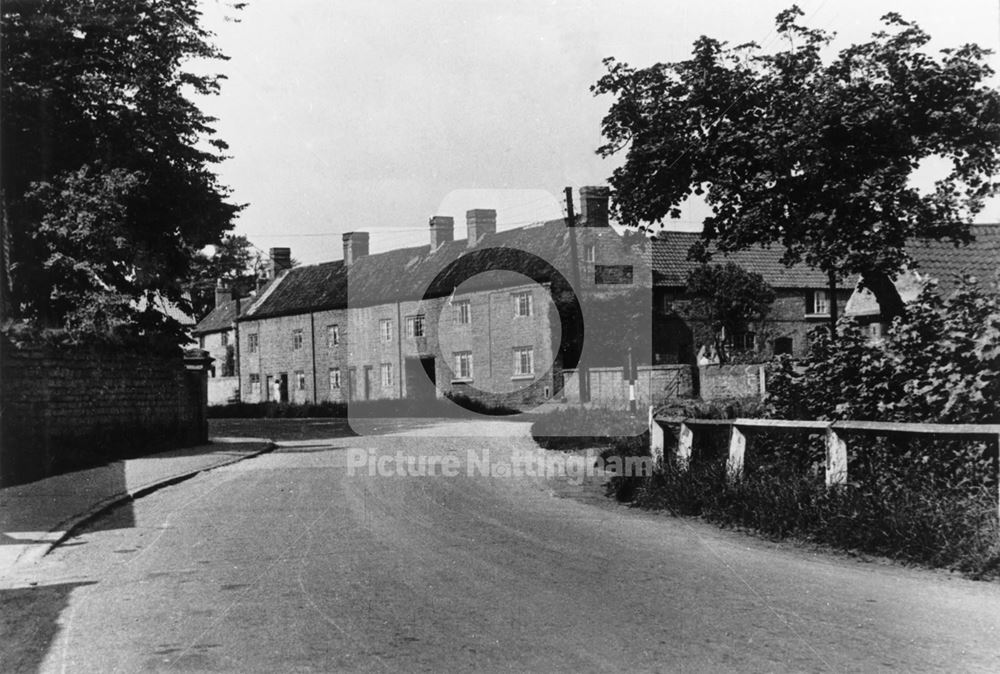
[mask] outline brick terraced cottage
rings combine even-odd
[[[652,278],[645,237],[619,234],[607,225],[608,189],[601,187],[580,189],[581,214],[576,227],[568,228],[562,219],[498,232],[494,210],[478,209],[467,211],[467,239],[455,240],[453,218],[435,215],[429,222],[429,243],[371,255],[369,233],[353,232],[343,234],[343,260],[278,271],[237,319],[240,390],[242,401],[309,402],[433,397],[452,392],[507,405],[526,406],[560,395],[563,368],[577,364],[572,334],[563,334],[563,325],[575,325],[570,287],[581,287],[582,323],[600,318],[586,315],[590,298],[608,299],[633,288],[651,288]]]

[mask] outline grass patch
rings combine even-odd
[[[655,474],[619,490],[638,507],[667,510],[678,515],[697,516],[720,525],[752,530],[772,539],[794,538],[848,551],[877,555],[904,562],[959,571],[972,578],[1000,578],[1000,525],[998,521],[996,459],[976,443],[873,441],[858,443],[850,461],[850,483],[827,489],[823,480],[821,443],[779,438],[757,445],[742,477],[727,476],[723,454],[710,447],[697,448],[686,471],[670,460]]]

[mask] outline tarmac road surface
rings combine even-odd
[[[288,442],[275,452],[199,475],[116,509],[2,588],[0,671],[261,671],[1000,671],[1000,587],[936,573],[871,563],[761,541],[694,522],[566,496],[578,491],[563,478],[468,474],[468,451],[498,467],[534,450],[525,425],[501,422],[426,423],[416,429],[359,437]],[[397,451],[407,456],[456,456],[455,476],[368,475],[368,458],[394,469]],[[367,462],[352,475],[347,462]]]

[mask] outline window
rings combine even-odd
[[[458,324],[469,324],[471,321],[471,310],[470,301],[466,300],[462,301],[454,302],[455,322]]]
[[[204,349],[205,345],[205,339],[204,335],[200,335],[199,338],[199,348]]]
[[[529,376],[534,375],[533,351],[533,347],[515,347],[513,350],[514,377]]]
[[[755,333],[747,331],[747,332],[732,333],[727,340],[727,344],[734,350],[739,351],[751,351],[755,349]]]
[[[381,383],[383,387],[391,387],[393,384],[393,372],[392,363],[381,363]]]
[[[596,248],[594,244],[585,244],[583,248],[583,258],[585,262],[592,263],[596,262]]]
[[[526,317],[532,315],[532,293],[529,291],[515,293],[513,294],[514,306],[514,313],[515,317]]]
[[[304,371],[295,371],[296,389],[299,391],[305,391],[306,387],[306,379]]]
[[[422,314],[420,315],[410,316],[406,318],[406,333],[407,337],[424,337],[424,324],[425,318]]]
[[[468,351],[454,353],[454,358],[455,366],[454,373],[458,379],[470,379],[473,377],[472,360],[472,353]]]
[[[293,349],[298,350],[302,348],[303,342],[303,333],[302,329],[293,330]]]
[[[329,384],[331,392],[337,392],[341,387],[341,373],[339,368],[331,368],[329,371]]]
[[[392,342],[392,323],[391,319],[380,319],[379,324],[381,342]]]
[[[228,346],[229,342],[229,336],[228,332],[222,332],[220,336],[221,340],[221,345],[224,346]]]
[[[882,341],[884,334],[884,327],[882,323],[876,321],[868,324],[866,328],[867,335],[870,341],[874,342],[878,342]]]
[[[824,290],[816,290],[808,292],[806,300],[806,315],[826,316],[830,316],[830,300],[828,292]]]
[[[786,354],[791,355],[793,352],[793,339],[790,337],[781,337],[774,340],[774,355],[781,355]]]
[[[334,324],[327,326],[327,346],[328,348],[339,345],[340,341],[340,336],[339,325]]]
[[[258,333],[248,333],[248,348],[250,353],[257,353],[259,348],[259,338]]]
[[[256,395],[260,394],[260,373],[250,373],[249,378],[250,390],[252,394]]]

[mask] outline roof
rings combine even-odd
[[[782,248],[766,247],[756,247],[740,251],[724,254],[713,250],[712,262],[732,262],[747,270],[761,274],[769,285],[776,288],[828,288],[827,273],[803,264],[787,266],[781,261],[784,252]],[[685,286],[690,272],[701,264],[696,261],[688,260],[688,253],[692,246],[701,239],[701,234],[696,232],[663,231],[653,240],[652,257],[655,284],[659,286]]]
[[[557,280],[553,270],[559,271],[569,269],[570,251],[569,238],[564,220],[560,219],[484,235],[472,248],[465,239],[447,242],[432,250],[429,245],[391,250],[358,258],[349,269],[340,261],[293,268],[265,286],[254,303],[244,314],[244,318],[253,319],[305,313],[353,306],[369,306],[392,302],[449,296],[460,284],[464,292],[510,286],[510,276],[482,274],[491,270],[515,271],[543,283]],[[623,253],[636,242],[630,237],[621,237],[609,228],[581,228],[577,230],[596,236],[609,233],[621,240]],[[471,271],[481,274],[466,281]]]
[[[232,328],[236,317],[237,305],[237,300],[228,300],[215,308],[199,322],[193,329],[193,334],[205,334],[225,330]]]
[[[911,268],[922,278],[933,278],[938,280],[940,290],[944,293],[954,289],[960,276],[964,274],[975,276],[981,281],[990,282],[1000,269],[1000,224],[979,224],[970,226],[970,234],[975,238],[967,244],[957,244],[949,240],[920,240],[909,242],[907,250],[914,262]]]

